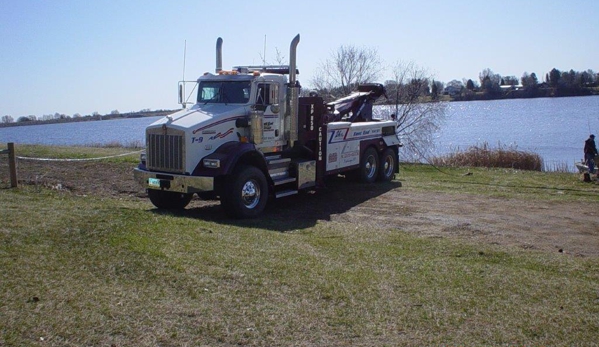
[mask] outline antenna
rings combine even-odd
[[[186,59],[186,39],[184,42],[184,49],[183,66],[183,72],[182,81],[185,81],[185,75]]]
[[[179,85],[179,101],[182,105],[182,108],[185,109],[186,107],[186,103],[185,94],[186,96],[185,89],[185,77],[186,57],[186,39],[184,42],[184,48],[183,67],[182,80]]]
[[[263,66],[266,66],[266,50],[267,40],[267,36],[265,33],[264,38],[264,47],[263,62]]]

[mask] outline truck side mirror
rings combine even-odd
[[[181,83],[179,84],[178,97],[178,103],[181,104],[185,107],[185,105],[183,103],[183,84]]]

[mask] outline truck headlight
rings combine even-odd
[[[146,154],[147,153],[144,152],[140,153],[140,162],[144,164],[145,166],[146,160]]]
[[[220,160],[218,159],[204,159],[203,161],[203,165],[207,168],[220,168]]]

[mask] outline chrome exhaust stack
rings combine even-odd
[[[296,76],[297,67],[296,66],[296,55],[297,49],[300,39],[299,33],[292,41],[290,46],[289,65],[289,80],[287,92],[288,101],[287,110],[289,129],[289,143],[292,147],[298,139],[298,123],[299,119],[298,110],[298,101],[300,89],[299,83],[297,83]]]
[[[221,70],[222,72],[222,46],[223,42],[222,38],[219,37],[217,40],[216,45],[216,67],[215,72],[218,74]]]
[[[289,82],[291,86],[295,85],[296,81],[296,73],[297,65],[296,63],[297,59],[296,57],[297,47],[299,43],[300,39],[300,35],[298,34],[292,41],[290,47],[290,57],[289,70],[290,68],[289,75]]]

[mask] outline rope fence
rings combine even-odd
[[[38,158],[32,157],[16,156],[15,151],[14,143],[7,143],[7,149],[0,150],[0,155],[8,154],[8,163],[10,174],[10,180],[11,188],[15,188],[18,187],[17,167],[17,159],[21,160],[32,161],[59,162],[76,162],[93,161],[121,157],[142,152],[143,150],[136,151],[120,154],[115,155],[98,157],[90,158],[72,158],[74,159],[64,158],[61,159],[57,158]]]
[[[99,157],[93,158],[81,158],[69,159],[63,158],[65,159],[49,158],[41,158],[27,157],[17,156],[17,159],[21,160],[44,161],[65,162],[86,161],[90,161],[107,159],[125,156],[142,152],[144,150],[138,150],[140,151],[135,151],[116,155]]]

